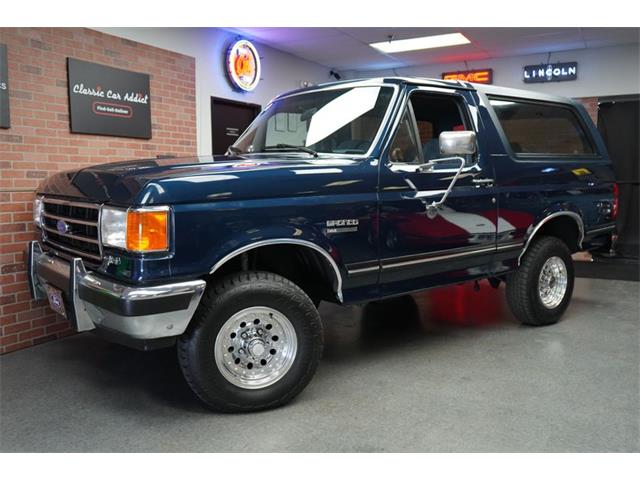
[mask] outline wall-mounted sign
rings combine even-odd
[[[478,69],[461,71],[451,72],[446,72],[442,74],[442,79],[447,80],[457,80],[485,84],[493,84],[493,72],[490,68],[488,69]]]
[[[148,139],[152,137],[149,75],[114,68],[70,58],[68,58],[68,86],[71,132]]]
[[[8,77],[8,71],[7,48],[6,44],[0,44],[0,128],[10,128],[9,92]]]
[[[260,80],[261,69],[260,60],[257,50],[253,44],[246,40],[239,40],[232,45],[227,52],[226,62],[228,75],[233,86],[243,91],[251,91],[255,89]]]
[[[541,83],[550,82],[569,81],[577,79],[577,62],[563,62],[565,63],[560,63],[536,65],[528,65],[523,68],[523,81],[526,83]]]

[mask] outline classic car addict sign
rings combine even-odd
[[[68,86],[71,132],[148,139],[152,137],[151,124],[149,75],[114,68],[70,58],[68,58]]]
[[[567,62],[563,63],[559,63],[542,65],[528,65],[523,68],[523,81],[526,83],[537,83],[554,82],[576,80],[577,78],[577,62]]]
[[[442,74],[442,79],[447,80],[458,80],[484,84],[493,84],[493,70],[489,68],[490,69],[479,69],[462,71],[450,72],[446,72]]]
[[[8,72],[7,49],[6,44],[0,44],[0,128],[10,128],[9,92],[8,79]]]

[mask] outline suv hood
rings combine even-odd
[[[38,193],[126,206],[202,202],[220,199],[231,199],[268,198],[307,194],[321,194],[321,190],[329,188],[331,193],[339,193],[334,188],[356,183],[363,183],[362,161],[342,158],[313,158],[296,154],[278,156],[223,156],[147,159],[97,165],[78,170],[59,173],[47,178],[38,188]]]

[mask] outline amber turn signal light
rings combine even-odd
[[[168,249],[168,211],[138,211],[132,210],[128,212],[127,225],[126,246],[128,250],[138,251],[142,252],[149,251],[164,251]]]

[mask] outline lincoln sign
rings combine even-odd
[[[529,65],[524,67],[523,72],[523,81],[526,83],[540,83],[566,81],[577,80],[577,62],[567,62],[565,63],[560,63],[541,65]]]
[[[149,75],[114,68],[70,58],[68,58],[68,79],[71,132],[147,139],[151,138],[150,90]]]

